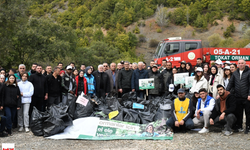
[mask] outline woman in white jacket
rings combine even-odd
[[[192,88],[191,87],[190,92],[192,95],[195,91],[199,91],[201,88],[205,88],[207,91],[208,86],[207,88],[207,81],[203,74],[203,69],[200,67],[199,66],[196,70],[196,72]]]
[[[211,69],[211,73],[210,78],[208,84],[208,89],[209,95],[215,99],[218,99],[219,97],[217,90],[217,85],[219,84],[224,85],[223,77],[222,77],[218,71],[218,70],[217,66],[212,66]]]
[[[20,128],[19,129],[20,132],[23,131],[23,127],[25,127],[25,131],[28,132],[29,132],[29,128],[28,130],[29,124],[29,111],[31,100],[31,98],[34,92],[34,88],[32,83],[27,80],[28,78],[28,73],[25,73],[21,74],[22,79],[18,84],[20,90],[21,96],[21,102],[22,104],[21,109],[18,110],[18,124]]]

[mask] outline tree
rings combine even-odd
[[[167,26],[168,25],[168,21],[169,19],[167,17],[167,8],[165,8],[162,4],[159,6],[157,6],[156,15],[156,19],[157,23],[161,28],[161,30],[163,26]]]
[[[209,45],[209,46],[214,47],[218,47],[222,39],[221,38],[219,34],[218,33],[214,33],[214,34],[208,37]]]

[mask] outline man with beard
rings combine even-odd
[[[37,73],[36,72],[36,68],[38,64],[37,63],[33,63],[31,69],[28,73],[29,73],[29,75]]]
[[[220,84],[218,85],[217,86],[218,93],[220,97],[220,98],[215,101],[215,106],[210,117],[210,125],[220,124],[224,125],[225,129],[223,131],[224,135],[228,136],[232,134],[233,134],[232,126],[236,121],[237,120],[235,115],[236,105],[236,100],[234,95],[230,94],[230,92],[226,91],[224,86]]]
[[[167,92],[168,91],[168,87],[166,85],[167,82],[169,77],[171,76],[172,72],[172,64],[173,63],[169,62],[164,63],[166,62],[162,63],[165,65],[165,68],[161,73],[163,77],[164,88],[165,86],[164,91]]]

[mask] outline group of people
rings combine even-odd
[[[214,65],[203,63],[201,59],[197,59],[197,64],[193,69],[191,63],[187,63],[182,61],[179,68],[173,67],[171,62],[163,60],[160,69],[152,60],[147,68],[146,62],[131,63],[127,61],[122,61],[118,64],[114,63],[109,64],[105,63],[98,65],[96,72],[93,66],[85,66],[83,63],[78,70],[73,62],[63,67],[63,63],[59,63],[53,70],[51,66],[47,66],[44,71],[42,66],[35,63],[32,64],[31,70],[27,71],[25,64],[20,64],[17,72],[13,69],[9,69],[8,74],[4,68],[0,68],[0,113],[2,112],[0,123],[0,136],[12,135],[12,128],[19,126],[19,131],[29,132],[30,117],[35,106],[39,111],[44,111],[54,104],[62,103],[68,105],[69,101],[82,94],[92,97],[105,98],[110,92],[117,93],[118,98],[124,94],[132,91],[136,93],[137,97],[150,99],[172,93],[179,96],[173,101],[172,110],[172,117],[168,119],[167,123],[168,131],[174,131],[184,127],[189,129],[197,125],[204,123],[204,128],[198,133],[205,133],[209,131],[208,126],[222,121],[227,122],[226,130],[225,134],[229,135],[233,132],[232,128],[242,130],[243,109],[245,109],[247,118],[246,127],[246,133],[249,129],[250,105],[250,71],[244,60],[239,60],[238,66],[229,62],[224,63],[224,69],[222,61],[216,61]],[[188,72],[190,76],[194,76],[194,82],[192,88],[183,90],[182,85],[174,84],[175,73]],[[154,89],[148,89],[148,96],[145,90],[139,89],[139,79],[146,79],[149,78],[154,78]],[[192,99],[187,98],[185,95],[188,91],[193,95]]]

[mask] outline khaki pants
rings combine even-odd
[[[203,114],[203,116],[200,116],[199,120],[196,116],[193,120],[194,124],[194,126],[200,126],[204,125],[204,127],[208,127],[210,123],[210,122],[209,118],[211,114],[211,111],[204,111]]]

